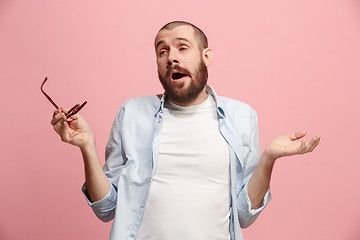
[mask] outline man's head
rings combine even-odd
[[[176,21],[167,24],[160,29],[155,39],[155,47],[157,59],[158,72],[159,78],[170,100],[176,103],[184,106],[197,104],[206,99],[207,95],[205,91],[208,76],[207,69],[211,62],[212,58],[212,51],[208,47],[207,39],[205,35],[200,29],[189,23],[180,21]]]

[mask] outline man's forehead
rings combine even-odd
[[[155,38],[155,47],[156,47],[162,43],[164,43],[170,41],[187,41],[191,43],[196,41],[194,34],[194,29],[191,27],[186,25],[182,25],[170,30],[164,29],[158,32],[158,33]]]

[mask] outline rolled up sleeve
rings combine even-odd
[[[248,184],[246,184],[240,193],[238,197],[237,207],[238,207],[240,225],[242,228],[246,228],[250,226],[257,218],[260,214],[261,211],[267,206],[271,199],[270,187],[267,191],[263,199],[262,203],[260,207],[256,209],[251,209],[251,202],[249,198],[247,188]]]
[[[93,202],[89,199],[85,183],[81,189],[89,206],[91,207],[93,211],[99,219],[105,222],[107,222],[113,219],[115,211],[116,206],[117,194],[116,188],[111,184],[111,186],[106,196],[100,200]]]

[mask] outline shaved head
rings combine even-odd
[[[208,48],[208,41],[206,36],[203,31],[194,25],[188,22],[182,21],[172,21],[174,22],[170,22],[163,26],[159,31],[159,32],[163,30],[171,30],[179,26],[183,26],[184,25],[189,26],[194,30],[194,34],[198,41],[199,47],[201,51],[206,48]]]

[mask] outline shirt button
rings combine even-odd
[[[130,233],[132,234],[130,235],[135,236],[136,233],[134,231]]]
[[[141,206],[142,209],[145,205],[143,203],[139,206]]]

